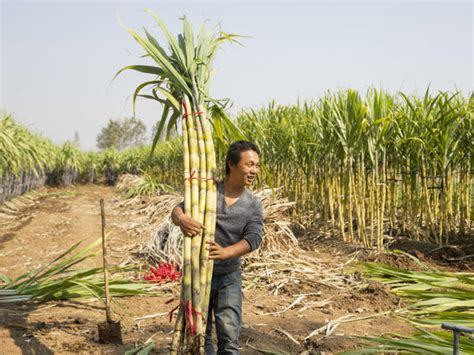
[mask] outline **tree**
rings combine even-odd
[[[146,127],[142,121],[134,117],[126,118],[122,120],[118,119],[110,119],[107,125],[103,127],[96,140],[98,148],[102,150],[114,147],[119,151],[129,147],[139,146],[143,145],[145,141]]]
[[[78,147],[80,147],[80,140],[78,131],[76,130],[74,134],[74,137],[73,144],[77,146]]]

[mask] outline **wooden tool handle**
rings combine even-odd
[[[111,312],[110,307],[110,298],[108,278],[107,265],[107,258],[106,260],[107,255],[106,242],[105,227],[106,223],[105,218],[105,213],[104,200],[100,199],[101,216],[102,228],[102,242],[103,260],[104,280],[105,296],[106,316],[107,322],[112,322]]]

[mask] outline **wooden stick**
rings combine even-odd
[[[103,261],[104,279],[105,295],[106,317],[107,323],[111,323],[112,321],[110,306],[110,299],[108,279],[107,265],[107,261],[106,259],[107,255],[106,244],[105,227],[106,223],[105,220],[105,216],[104,199],[100,199],[101,214],[102,230],[102,241]]]

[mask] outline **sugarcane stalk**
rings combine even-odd
[[[194,337],[193,346],[193,353],[201,353],[201,348],[200,344],[204,338],[203,333],[203,329],[202,302],[203,292],[200,281],[200,258],[203,236],[202,232],[192,238],[192,255],[191,259],[192,269],[192,315],[195,328],[192,335]],[[197,172],[196,180],[198,187],[198,195],[193,189],[193,199],[198,197],[197,210],[197,214],[194,209],[196,205],[193,200],[193,218],[202,224],[204,221],[204,216],[206,201],[206,182],[207,178],[206,163],[206,154],[204,144],[202,128],[198,113],[196,112],[197,106],[195,103],[189,119],[193,122],[194,135],[196,139],[196,146],[198,155],[196,161],[191,161],[192,170]],[[185,102],[190,105],[189,101]]]
[[[183,245],[183,276],[181,288],[181,296],[178,314],[175,325],[175,329],[170,348],[170,354],[178,354],[181,349],[182,340],[184,335],[183,332],[186,328],[185,313],[185,309],[187,302],[191,300],[191,238],[185,235]],[[189,130],[187,117],[189,116],[189,108],[183,100],[183,117],[182,121],[183,135],[183,158],[184,172],[183,170],[185,191],[184,198],[184,213],[189,216],[191,213],[191,180],[190,165],[189,134]]]
[[[185,274],[185,297],[183,301],[185,307],[186,337],[186,349],[192,349],[194,345],[194,338],[200,325],[195,322],[196,318],[196,313],[193,302],[193,298],[199,297],[199,289],[194,286],[192,281],[199,278],[199,268],[196,269],[196,254],[199,249],[195,247],[200,244],[201,233],[191,238],[185,236],[185,242],[188,238],[187,249],[186,253],[190,254],[187,263],[188,269]],[[184,109],[188,132],[189,161],[190,171],[190,175],[189,179],[191,184],[190,215],[195,220],[199,220],[199,159],[197,133],[194,121],[192,108],[188,96],[184,95],[183,100]]]
[[[352,190],[352,159],[350,159],[346,167],[346,179],[347,183],[346,188],[346,192],[348,195],[348,224],[349,236],[349,240],[352,244],[355,240],[354,238],[353,221],[353,196],[354,192]]]
[[[382,191],[381,202],[379,206],[378,230],[377,245],[378,250],[383,250],[383,243],[384,221],[385,208],[386,194],[386,183],[387,179],[386,166],[386,153],[384,149],[382,156],[382,178],[381,189]]]
[[[347,236],[345,232],[344,223],[344,215],[345,209],[343,201],[343,196],[344,192],[343,185],[343,173],[342,169],[338,170],[340,171],[338,182],[336,184],[336,195],[338,207],[338,215],[339,225],[341,236],[343,240],[343,241],[347,241]]]
[[[210,123],[203,107],[198,106],[201,113],[199,117],[203,130],[203,134],[206,156],[206,209],[204,219],[205,230],[200,253],[200,284],[201,290],[204,295],[201,306],[204,322],[207,318],[209,300],[209,294],[211,283],[213,262],[208,260],[208,251],[206,247],[207,242],[214,239],[216,216],[216,200],[217,196],[215,175],[216,173],[216,162],[215,151],[211,131]],[[211,270],[210,277],[208,271]]]

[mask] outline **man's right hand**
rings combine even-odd
[[[205,229],[205,226],[194,219],[188,216],[183,213],[179,218],[178,223],[178,225],[185,236],[188,236],[193,237],[197,235],[203,230]]]

